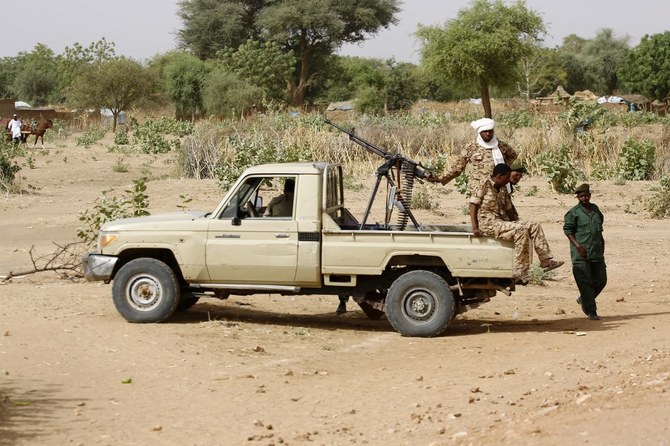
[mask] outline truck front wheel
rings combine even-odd
[[[169,266],[158,260],[150,258],[138,258],[123,265],[114,278],[112,291],[114,304],[118,312],[129,322],[143,323],[162,322],[174,313],[179,302],[180,290],[176,276]]]
[[[421,270],[415,270],[404,274],[394,281],[388,291],[386,298],[386,309],[387,317],[393,327],[404,336],[430,337],[439,335],[446,329],[452,318],[455,304],[453,295],[448,285],[444,279],[433,272]]]

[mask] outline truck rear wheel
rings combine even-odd
[[[176,276],[169,266],[158,260],[150,258],[138,258],[123,265],[114,278],[112,291],[114,304],[118,312],[129,322],[141,323],[162,322],[173,314],[179,302],[180,290]]]
[[[444,279],[433,272],[421,270],[415,270],[404,274],[394,281],[388,291],[386,298],[386,309],[387,317],[393,327],[404,336],[430,337],[439,335],[446,329],[452,318],[455,304],[453,295],[448,285]]]

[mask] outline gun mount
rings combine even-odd
[[[326,118],[324,122],[347,134],[350,140],[374,154],[384,158],[385,162],[376,170],[376,181],[363,218],[360,225],[360,229],[364,228],[370,213],[382,179],[386,180],[387,188],[385,210],[385,217],[384,228],[388,230],[394,206],[398,208],[397,230],[405,230],[409,218],[412,222],[417,231],[421,231],[420,226],[411,211],[412,195],[415,179],[424,179],[430,170],[419,163],[400,154],[390,152],[356,135],[354,129],[346,129]]]

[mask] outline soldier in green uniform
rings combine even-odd
[[[592,320],[600,320],[597,312],[596,299],[606,285],[607,281],[606,263],[604,258],[605,242],[602,234],[603,228],[604,216],[596,205],[590,202],[591,194],[589,184],[582,184],[576,188],[575,192],[579,203],[566,213],[564,219],[564,232],[570,243],[570,247],[574,278],[581,296],[576,300],[581,306],[584,313]]]

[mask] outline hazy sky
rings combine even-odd
[[[142,60],[175,48],[176,31],[182,26],[176,14],[178,9],[177,2],[172,0],[114,0],[107,2],[87,0],[34,1],[29,8],[40,12],[23,16],[19,19],[10,19],[6,9],[0,29],[0,57],[14,56],[20,51],[31,51],[37,43],[44,43],[57,54],[77,42],[85,46],[104,37],[116,44],[116,54]],[[545,46],[553,47],[561,44],[563,37],[572,34],[592,39],[600,28],[612,28],[617,37],[630,36],[631,47],[637,45],[644,34],[654,34],[670,30],[670,0],[526,0],[527,6],[541,14],[550,34],[545,40]],[[350,45],[343,48],[341,54],[383,58],[395,57],[399,61],[419,62],[419,48],[413,36],[418,24],[429,25],[443,25],[447,20],[455,18],[458,10],[469,7],[471,0],[404,0],[398,24],[360,45]]]

